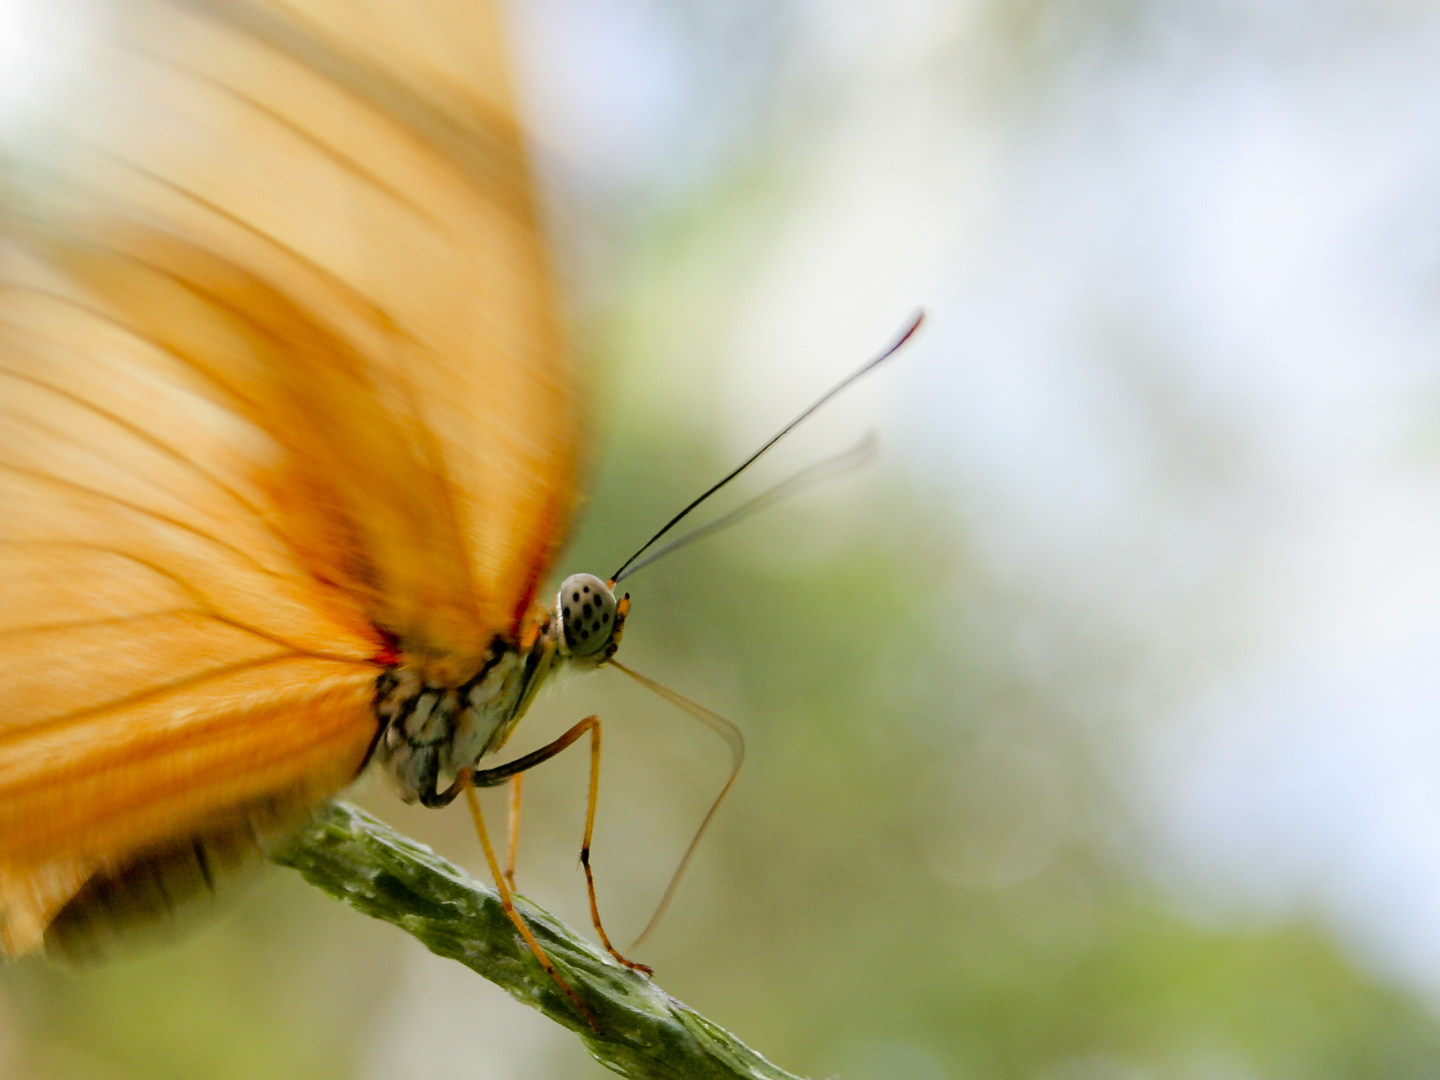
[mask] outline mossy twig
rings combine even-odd
[[[577,1034],[597,1060],[619,1074],[640,1080],[795,1080],[725,1031],[661,991],[655,984],[615,963],[597,947],[542,910],[525,901],[518,902],[537,939],[592,1012],[600,1027],[597,1034],[543,970],[518,936],[495,892],[430,851],[347,803],[325,805],[304,828],[272,853],[273,861],[296,869],[312,884],[363,913],[400,926],[436,954],[459,961]]]

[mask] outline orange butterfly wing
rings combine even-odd
[[[351,780],[375,735],[373,658],[395,639],[438,679],[472,673],[495,636],[513,636],[565,533],[575,477],[575,411],[497,35],[488,15],[469,6],[215,3],[135,3],[119,9],[85,80],[53,119],[43,153],[31,147],[14,163],[0,270],[0,785],[0,945],[11,954],[36,948],[49,919],[93,873],[113,869],[144,848],[228,825],[258,805],[308,806]]]

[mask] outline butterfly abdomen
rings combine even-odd
[[[552,637],[543,633],[525,650],[496,637],[487,660],[476,674],[457,686],[426,677],[418,668],[403,663],[386,669],[376,681],[375,712],[383,728],[374,753],[393,776],[402,798],[429,806],[446,805],[455,792],[439,790],[441,776],[452,777],[503,745],[552,667],[555,651]]]

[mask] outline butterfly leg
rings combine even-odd
[[[514,905],[512,894],[505,877],[501,872],[487,830],[474,783],[464,783],[463,789],[490,870],[500,896],[502,907],[544,970],[566,995],[593,1029],[599,1034],[600,1027],[593,1013],[559,973]]]
[[[475,786],[494,786],[529,769],[558,754],[588,732],[591,739],[590,774],[586,821],[580,859],[585,875],[592,922],[603,946],[611,956],[626,967],[647,975],[652,974],[652,968],[626,958],[614,947],[604,929],[599,912],[590,859],[590,852],[598,799],[599,772],[601,757],[601,725],[598,717],[592,715],[579,722],[550,744],[505,765],[474,772],[472,781]]]
[[[510,779],[510,792],[509,811],[507,817],[507,859],[504,875],[512,891],[515,890],[515,874],[519,837],[519,828],[522,800],[523,773],[517,773]]]

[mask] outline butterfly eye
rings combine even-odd
[[[613,635],[615,625],[616,603],[613,593],[602,580],[592,574],[575,574],[565,579],[561,586],[557,600],[557,609],[566,646],[573,655],[584,657],[599,653],[608,645]]]

